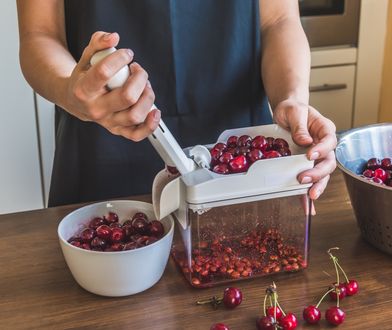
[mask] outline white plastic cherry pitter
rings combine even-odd
[[[212,208],[236,204],[251,203],[270,199],[300,195],[306,195],[311,184],[300,184],[297,179],[298,174],[313,167],[315,163],[307,159],[305,148],[300,147],[293,142],[291,135],[288,131],[275,124],[226,130],[220,134],[216,142],[226,142],[229,137],[233,135],[240,136],[245,134],[254,137],[260,135],[284,138],[288,142],[292,155],[288,157],[275,158],[258,161],[251,165],[246,173],[241,173],[225,175],[215,173],[209,169],[211,158],[208,148],[212,147],[215,143],[207,146],[197,146],[185,149],[181,148],[162,120],[158,128],[148,138],[166,164],[177,168],[181,175],[176,177],[168,176],[166,169],[159,172],[154,179],[152,191],[154,211],[157,218],[161,219],[172,213],[177,220],[185,249],[190,259],[192,246],[191,233],[191,220],[192,214],[204,214]],[[310,205],[306,204],[304,208],[306,213],[310,213]]]

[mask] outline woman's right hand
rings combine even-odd
[[[67,97],[66,110],[83,121],[93,121],[104,127],[113,134],[122,136],[133,141],[140,141],[149,135],[158,127],[161,112],[157,109],[150,111],[155,99],[154,93],[148,80],[148,73],[136,62],[131,63],[133,59],[133,52],[129,49],[119,49],[91,67],[90,62],[92,56],[97,52],[104,49],[117,46],[120,36],[116,33],[95,32],[92,36],[89,44],[85,49],[79,61],[75,67],[67,83]],[[109,80],[125,65],[129,66],[131,73],[129,78],[122,87],[109,91],[106,86]]]

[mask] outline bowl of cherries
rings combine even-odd
[[[390,207],[392,199],[392,123],[385,123],[366,126],[352,129],[340,135],[338,144],[336,150],[337,165],[343,173],[353,209],[363,238],[376,247],[385,252],[392,254],[392,219],[390,215]]]
[[[152,204],[136,201],[120,200],[115,201],[95,203],[75,210],[62,219],[58,227],[58,234],[61,248],[66,262],[73,276],[78,284],[89,292],[105,296],[124,296],[138,293],[151,287],[161,278],[168,260],[173,237],[174,227],[174,220],[169,216],[159,221],[155,219]]]

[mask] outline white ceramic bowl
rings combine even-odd
[[[152,205],[144,202],[123,200],[96,203],[78,209],[67,215],[59,224],[58,233],[60,244],[67,264],[73,276],[79,285],[88,291],[102,296],[124,296],[139,293],[149,288],[159,281],[164,271],[169,257],[174,231],[174,221],[170,216],[161,220],[165,230],[165,235],[158,241],[150,245],[132,250],[116,252],[104,252],[90,251],[75,247],[66,241],[80,231],[93,217],[106,215],[110,211],[117,212],[120,222],[130,218],[135,213],[139,211],[144,212],[151,220],[155,218]]]

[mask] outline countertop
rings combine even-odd
[[[280,303],[286,311],[293,311],[301,320],[297,329],[326,329],[330,328],[323,319],[318,326],[306,326],[302,320],[302,309],[307,305],[315,303],[333,280],[334,268],[325,250],[337,246],[341,248],[336,254],[349,276],[359,281],[360,294],[341,300],[341,307],[346,313],[346,319],[340,329],[392,329],[392,257],[377,250],[362,240],[354,216],[341,173],[336,170],[326,191],[316,203],[317,214],[312,220],[311,233],[310,260],[308,269],[296,273],[276,275],[243,281],[231,285],[242,289],[244,300],[238,308],[229,310],[222,307],[216,310],[207,305],[197,307],[195,300],[221,294],[225,286],[203,289],[194,289],[184,280],[171,259],[162,278],[154,287],[137,295],[120,298],[107,298],[94,295],[81,288],[74,280],[64,261],[57,237],[57,226],[61,219],[80,205],[72,205],[0,216],[0,329],[168,329],[172,330],[193,329],[209,329],[213,323],[224,322],[233,330],[255,329],[255,319],[261,314],[265,289],[273,280],[278,288]],[[320,306],[323,311],[333,302],[327,301]],[[134,199],[148,200],[150,196],[143,196]]]

